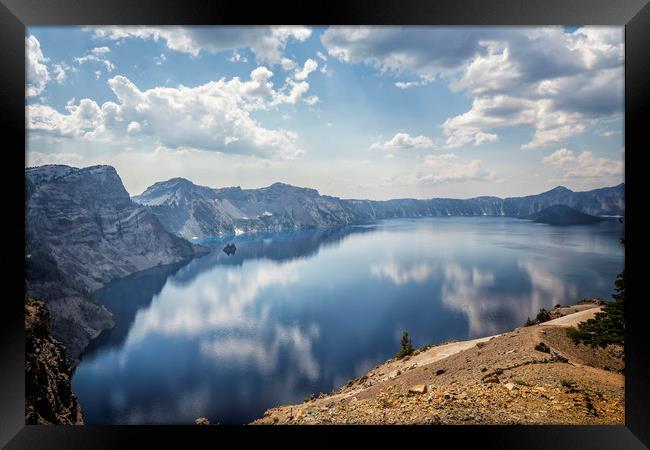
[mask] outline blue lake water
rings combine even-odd
[[[624,252],[618,241],[624,229],[616,220],[593,225],[558,227],[509,218],[475,217],[449,217],[383,221],[372,225],[323,230],[235,237],[230,240],[203,240],[214,252],[183,265],[160,267],[115,281],[96,293],[96,299],[113,312],[117,327],[102,334],[88,349],[74,375],[72,385],[82,407],[87,424],[189,424],[200,416],[225,424],[241,424],[262,416],[265,410],[276,405],[299,402],[311,393],[329,392],[396,354],[402,330],[408,330],[415,346],[455,339],[467,339],[503,332],[519,326],[543,308],[572,303],[586,297],[610,298],[616,274],[623,269]],[[230,256],[221,251],[226,242],[236,242],[237,252]]]

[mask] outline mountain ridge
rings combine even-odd
[[[495,216],[524,217],[556,204],[564,204],[583,213],[591,215],[622,215],[624,211],[624,184],[587,191],[573,191],[563,186],[559,186],[539,194],[517,197],[478,196],[464,199],[442,198],[419,199],[405,198],[383,200],[349,199],[320,194],[316,189],[301,187],[279,182],[264,187],[247,189],[232,187],[214,188],[198,185],[184,178],[181,192],[179,178],[172,179],[155,183],[140,194],[131,197],[133,201],[150,209],[170,232],[189,239],[236,234],[244,232],[278,231],[295,229],[350,225],[381,219],[449,216]],[[282,196],[282,204],[277,203]]]

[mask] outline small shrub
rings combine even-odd
[[[408,331],[405,330],[402,335],[401,342],[401,347],[399,351],[396,356],[397,358],[401,359],[405,357],[405,356],[409,356],[413,354],[415,349],[412,344],[411,338],[409,336]]]
[[[567,379],[564,379],[560,380],[561,385],[566,388],[571,388],[576,384],[572,381]]]
[[[536,320],[537,323],[541,323],[549,321],[551,318],[550,312],[542,308],[537,315]]]
[[[541,309],[540,309],[534,320],[532,320],[528,317],[524,325],[525,326],[530,326],[549,321],[552,318],[550,312],[543,308]]]

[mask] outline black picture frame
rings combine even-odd
[[[387,440],[422,437],[437,445],[446,437],[457,443],[472,438],[483,448],[624,448],[629,449],[650,447],[649,343],[644,283],[647,273],[643,227],[648,218],[643,199],[644,167],[640,160],[649,149],[645,135],[646,117],[650,117],[650,7],[647,0],[411,0],[396,2],[386,1],[337,0],[309,5],[296,1],[254,3],[229,1],[119,0],[0,0],[0,113],[4,152],[4,203],[11,206],[2,221],[6,224],[4,262],[9,273],[6,284],[12,287],[2,301],[0,336],[0,445],[13,449],[63,448],[68,449],[131,448],[143,445],[192,448],[194,438],[214,446],[221,444],[225,434],[237,434],[242,446],[250,438],[275,439],[304,446],[339,443],[341,435],[360,432],[383,442]],[[218,427],[177,426],[26,426],[24,408],[24,306],[19,294],[24,289],[22,264],[16,263],[24,260],[24,234],[24,197],[16,188],[24,178],[24,154],[18,150],[25,145],[25,27],[41,25],[130,25],[202,24],[293,24],[316,25],[342,24],[459,25],[625,25],[625,179],[626,187],[625,248],[627,294],[626,327],[625,426],[464,426],[408,427]],[[316,441],[303,435],[314,432],[324,435]]]

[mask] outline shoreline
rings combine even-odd
[[[391,423],[438,424],[458,424],[569,423],[618,424],[624,421],[624,378],[620,372],[624,367],[621,358],[612,355],[612,349],[593,349],[570,343],[564,330],[592,317],[602,308],[596,303],[583,303],[553,309],[559,316],[549,321],[529,326],[518,327],[511,331],[491,336],[424,347],[404,359],[391,358],[328,394],[321,394],[299,404],[276,406],[250,424],[387,424]],[[580,400],[588,415],[572,411]],[[536,350],[536,344],[547,343],[548,353]],[[513,404],[519,405],[514,413]]]

